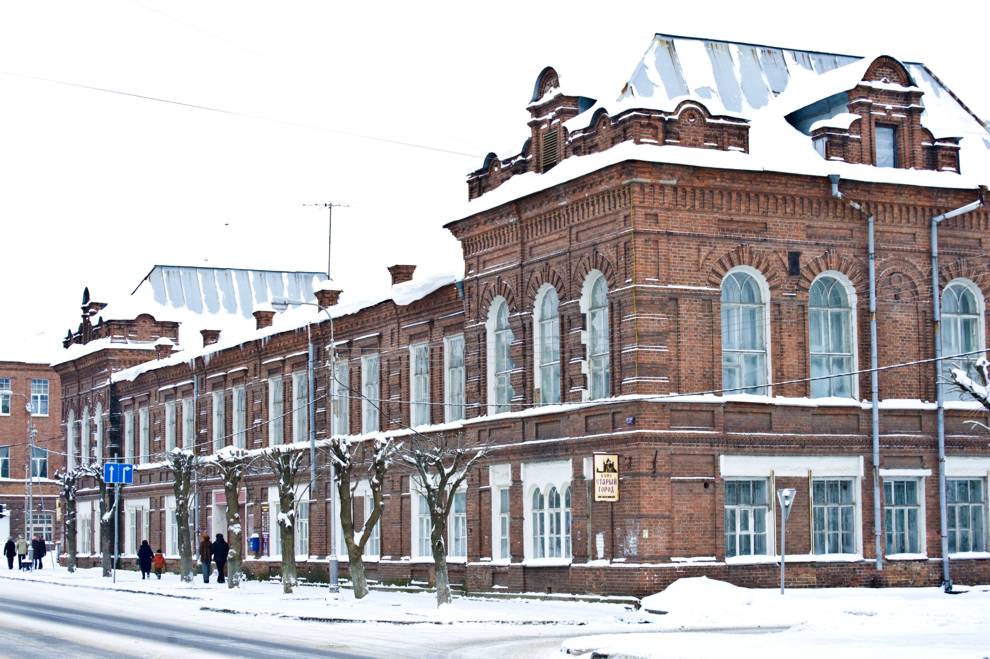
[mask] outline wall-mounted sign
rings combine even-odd
[[[619,456],[615,454],[594,454],[594,502],[614,502],[619,500]]]

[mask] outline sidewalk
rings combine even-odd
[[[258,615],[263,614],[308,621],[331,622],[375,622],[397,624],[414,624],[493,623],[523,625],[541,625],[640,624],[657,620],[657,615],[633,611],[627,604],[556,600],[487,598],[480,594],[476,596],[455,596],[452,604],[438,609],[435,603],[435,594],[428,592],[373,591],[363,600],[355,600],[351,590],[343,589],[333,597],[325,585],[299,584],[292,595],[283,595],[280,582],[246,581],[234,590],[215,582],[215,574],[208,585],[199,574],[192,583],[183,583],[176,574],[166,574],[160,579],[141,580],[139,572],[118,569],[116,585],[110,578],[104,578],[99,568],[80,569],[70,574],[63,566],[53,570],[46,568],[37,572],[0,571],[0,579],[27,582],[37,581],[74,590],[105,591],[199,601],[201,610],[237,614]],[[68,599],[78,599],[80,595],[72,594]]]

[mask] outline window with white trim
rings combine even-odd
[[[881,167],[890,168],[897,167],[897,130],[894,125],[876,124],[874,128],[875,142],[875,163],[877,167]]]
[[[332,411],[333,435],[350,435],[349,411],[350,403],[349,389],[350,383],[349,365],[346,360],[340,359],[334,363],[334,376],[331,384],[332,398]]]
[[[97,402],[95,407],[94,416],[94,454],[95,460],[98,464],[102,463],[104,458],[103,451],[103,441],[104,429],[103,408],[101,402]]]
[[[225,432],[226,428],[225,413],[225,398],[224,391],[221,389],[211,392],[212,406],[212,441],[214,453],[219,451],[225,446]]]
[[[590,291],[590,297],[586,320],[588,332],[587,352],[589,373],[589,395],[592,400],[610,396],[610,341],[607,286],[604,275],[596,272],[589,276],[595,278]]]
[[[547,556],[546,547],[546,513],[545,498],[543,493],[540,488],[536,488],[532,494],[531,514],[532,518],[531,524],[532,530],[532,558],[543,558]]]
[[[143,463],[150,462],[150,425],[149,410],[146,406],[139,409],[139,430],[140,448],[139,463]]]
[[[362,355],[361,360],[361,391],[363,396],[361,405],[362,415],[362,433],[376,432],[380,430],[380,417],[379,412],[380,400],[380,359],[378,353]]]
[[[494,558],[497,560],[509,560],[511,556],[510,549],[510,537],[509,533],[510,523],[510,488],[506,487],[502,487],[494,490],[494,499],[496,502],[496,513],[495,518],[496,522],[494,534],[496,542],[496,550]]]
[[[165,402],[165,448],[166,452],[170,452],[176,447],[176,432],[177,428],[176,409],[176,403],[173,399]]]
[[[134,434],[133,411],[129,409],[123,413],[124,454],[125,462],[129,463],[133,463],[134,459]]]
[[[354,517],[355,521],[361,519],[361,528],[355,531],[356,535],[362,535],[373,511],[374,503],[369,483],[365,480],[360,482],[355,492],[356,496],[355,502],[361,502],[361,516],[355,513]],[[381,550],[381,518],[371,530],[371,534],[365,547],[363,557],[368,558],[379,558]],[[339,529],[339,519],[337,525]]]
[[[432,556],[431,545],[432,522],[427,497],[423,494],[416,493],[415,497],[418,499],[415,518],[415,522],[417,533],[417,537],[413,548],[415,557],[428,557]]]
[[[302,371],[292,373],[293,391],[293,442],[300,442],[308,440],[309,427],[308,423],[309,389],[308,376],[306,372]]]
[[[531,522],[531,558],[571,558],[571,489],[569,483],[562,490],[552,484],[544,488],[535,488],[532,493],[530,510]]]
[[[77,450],[76,431],[76,420],[74,410],[70,409],[67,414],[66,423],[66,445],[67,465],[68,469],[74,469],[76,466]],[[126,434],[126,412],[125,414],[125,436]]]
[[[724,277],[721,287],[721,319],[723,391],[728,394],[748,393],[755,394],[767,394],[768,377],[767,341],[766,334],[768,311],[763,289],[754,274],[745,270],[734,270]]]
[[[0,416],[6,416],[11,414],[11,400],[12,396],[11,381],[9,377],[0,377]]]
[[[886,538],[886,554],[918,554],[922,552],[921,535],[923,528],[921,509],[921,481],[915,477],[905,479],[885,479],[884,484],[884,507],[885,511],[884,526]]]
[[[982,382],[982,377],[979,373],[977,363],[985,351],[985,336],[983,326],[983,298],[978,288],[969,280],[954,280],[942,291],[941,316],[942,350],[945,357],[940,385],[943,389],[944,400],[972,400],[971,396],[955,385],[951,375],[952,369],[957,368],[962,370],[976,382]],[[958,357],[952,355],[964,355]]]
[[[32,414],[38,416],[48,416],[49,412],[49,380],[45,379],[31,379],[31,398]]]
[[[750,480],[731,479],[725,481],[724,524],[725,536],[725,557],[764,555],[768,553],[768,535],[767,530],[770,511],[768,496],[768,484],[766,479]]]
[[[44,540],[47,545],[51,545],[54,541],[54,515],[50,512],[34,512],[32,516],[32,527],[35,534],[40,536]]]
[[[90,427],[89,410],[88,406],[84,406],[80,420],[80,466],[85,466],[89,464],[90,458]]]
[[[32,447],[31,458],[31,464],[32,478],[48,478],[48,449],[39,447]]]
[[[268,442],[269,446],[274,446],[281,445],[284,440],[284,383],[281,375],[268,378]]]
[[[195,449],[196,445],[195,414],[195,405],[192,398],[184,398],[182,402],[183,430],[182,431],[182,445],[184,449],[191,450]]]
[[[535,307],[537,315],[534,325],[534,336],[536,360],[536,380],[539,391],[539,402],[543,405],[561,403],[560,381],[561,377],[559,321],[559,300],[557,292],[553,286],[546,285],[538,292]]]
[[[411,382],[410,425],[415,426],[424,425],[430,423],[430,407],[429,400],[430,390],[429,345],[425,342],[410,345],[410,378]]]
[[[126,500],[124,506],[125,516],[124,525],[125,529],[124,548],[124,554],[135,555],[142,540],[149,539],[150,529],[149,499]]]
[[[986,538],[986,516],[985,479],[981,478],[966,479],[955,478],[947,480],[947,502],[948,540],[950,553],[976,552],[985,552],[987,547]]]
[[[0,446],[0,478],[7,479],[5,478],[10,478],[10,446]]]
[[[448,522],[449,535],[448,550],[448,558],[467,559],[467,524],[466,501],[466,492],[458,491],[454,495]]]
[[[814,479],[812,492],[813,537],[815,554],[852,554],[856,552],[856,510],[854,481],[850,479]]]
[[[445,423],[465,419],[465,359],[464,350],[465,346],[463,333],[444,337],[444,381]]]
[[[168,556],[175,556],[179,554],[178,539],[178,524],[176,506],[176,499],[174,495],[170,495],[165,497],[164,515],[165,519],[165,543],[164,554]]]
[[[489,368],[488,383],[488,413],[497,413],[509,411],[514,392],[511,383],[511,374],[514,367],[510,353],[513,335],[508,318],[508,306],[505,298],[497,297],[491,303],[487,323],[488,364]]]
[[[232,411],[233,415],[232,422],[233,446],[240,448],[246,448],[246,424],[247,410],[245,386],[240,386],[235,386],[232,390]]]
[[[80,554],[92,554],[93,542],[92,526],[93,520],[93,502],[86,501],[78,503],[77,526],[78,550]]]
[[[855,397],[854,375],[844,375],[854,371],[854,333],[853,308],[846,285],[836,277],[822,274],[812,285],[809,294],[809,320],[811,375],[811,397]]]
[[[295,533],[294,537],[295,547],[295,553],[297,557],[308,557],[309,553],[310,518],[309,520],[310,504],[309,500],[297,501],[296,507],[295,522]]]

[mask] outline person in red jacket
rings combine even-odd
[[[166,568],[166,562],[161,549],[158,549],[152,560],[152,567],[155,574],[160,581],[162,574]]]

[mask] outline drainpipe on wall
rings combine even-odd
[[[883,531],[880,498],[880,481],[879,472],[880,458],[879,425],[878,370],[878,348],[876,309],[877,302],[876,283],[875,216],[867,213],[858,202],[847,200],[850,206],[862,214],[867,215],[868,240],[869,321],[870,325],[870,371],[871,393],[871,421],[873,496],[875,548],[875,568],[879,571],[883,571],[883,554],[882,537]],[[833,197],[842,200],[844,196],[838,188],[840,175],[829,175]]]
[[[943,574],[942,586],[946,592],[951,592],[952,586],[948,547],[947,506],[945,467],[944,393],[939,380],[943,375],[941,323],[941,310],[938,255],[938,226],[942,221],[977,210],[983,205],[983,193],[981,189],[979,199],[963,206],[931,218],[930,232],[933,320],[936,376],[936,421],[938,452],[938,473],[940,520],[940,534]]]

